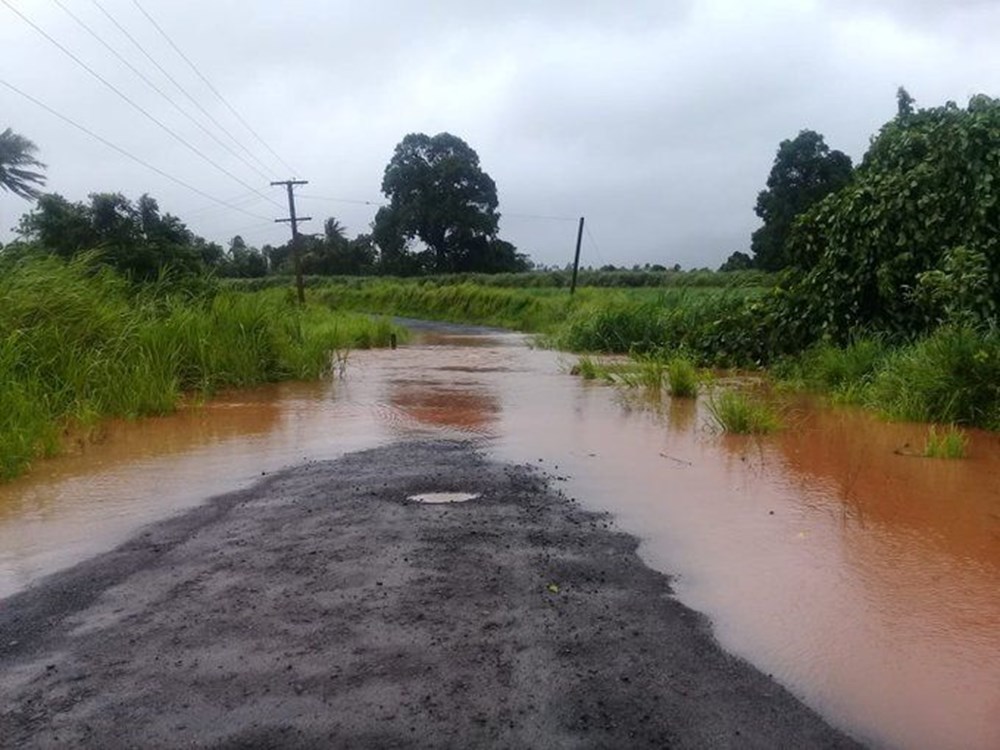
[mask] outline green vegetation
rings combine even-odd
[[[852,175],[851,158],[842,152],[829,149],[822,135],[810,130],[802,130],[795,139],[782,141],[767,181],[767,188],[758,194],[754,213],[763,220],[763,226],[753,232],[751,239],[752,265],[757,268],[775,271],[797,264],[797,259],[788,252],[787,242],[796,218],[826,196],[841,189],[850,182]],[[739,264],[741,259],[736,254],[728,260],[731,266]]]
[[[45,183],[45,176],[37,169],[44,169],[45,165],[36,159],[37,146],[27,138],[7,128],[0,133],[0,188],[26,199],[34,199],[40,195],[40,187]]]
[[[765,434],[781,429],[781,419],[772,407],[739,391],[726,390],[719,394],[712,394],[708,400],[708,409],[717,426],[725,432],[740,434]]]
[[[788,329],[787,339],[800,347],[824,338],[843,344],[860,333],[875,331],[904,339],[929,333],[943,323],[994,323],[1000,306],[1000,242],[997,238],[1000,210],[1000,101],[980,95],[972,98],[965,110],[953,104],[914,112],[908,105],[877,134],[850,184],[820,202],[797,220],[787,250],[806,270],[788,277],[782,285],[787,290],[773,299],[776,322]]]
[[[924,456],[933,458],[956,459],[964,458],[967,454],[968,440],[964,434],[954,426],[949,426],[944,433],[939,433],[933,425],[929,430],[925,446]]]
[[[636,356],[627,361],[618,360],[604,361],[586,355],[580,357],[577,362],[571,369],[571,373],[587,380],[602,379],[608,382],[636,388],[641,388],[659,394],[667,383],[671,395],[680,398],[691,398],[697,395],[699,376],[695,366],[687,359],[680,356],[665,358],[659,355],[648,355]]]
[[[844,347],[838,347],[826,342],[811,347],[800,355],[777,362],[773,370],[775,375],[785,383],[803,389],[820,393],[832,393],[837,399],[849,402],[859,402],[864,389],[870,385],[876,373],[892,349],[882,337],[865,337],[853,341]]]
[[[582,356],[570,370],[571,374],[579,376],[585,380],[593,380],[599,377],[601,370],[597,362],[592,358],[588,356]]]
[[[775,275],[755,270],[747,270],[721,273],[704,269],[687,271],[675,270],[600,270],[581,268],[578,277],[578,292],[588,287],[607,288],[656,290],[663,288],[749,290],[761,293],[775,283]],[[413,284],[424,286],[452,286],[468,283],[477,286],[527,290],[564,296],[570,285],[571,270],[538,270],[516,273],[462,273],[429,275],[416,278],[385,276],[379,279],[339,274],[306,276],[303,281],[307,287],[332,285],[359,288],[382,282]],[[252,291],[279,286],[290,286],[295,282],[292,276],[276,274],[263,278],[236,278],[225,281],[230,288],[246,291]]]
[[[168,283],[137,288],[86,255],[69,262],[53,258],[25,258],[0,262],[0,477],[11,477],[22,471],[37,456],[57,452],[65,432],[91,425],[103,417],[135,417],[172,411],[187,391],[210,393],[218,389],[286,379],[316,378],[329,369],[333,350],[386,344],[393,329],[388,322],[355,315],[335,315],[316,305],[299,308],[282,289],[252,294],[202,291],[194,295],[174,292]]]
[[[667,364],[667,373],[671,395],[678,398],[692,398],[696,396],[698,389],[698,373],[691,361],[683,357],[677,356],[670,359]]]
[[[1000,431],[1000,331],[945,327],[915,343],[899,348],[887,357],[874,376],[871,385],[864,393],[864,403],[878,408],[894,419],[978,426]]]
[[[480,166],[478,154],[463,140],[447,132],[431,136],[421,133],[410,133],[398,144],[384,172],[382,192],[390,201],[376,213],[372,235],[382,252],[382,265],[385,272],[406,274],[472,271],[493,272],[526,270],[530,265],[525,256],[518,253],[513,245],[498,238],[499,219],[497,189],[493,180]],[[409,246],[413,239],[419,239],[427,249],[415,252]]]

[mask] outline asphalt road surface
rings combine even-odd
[[[614,530],[610,518],[585,511],[565,497],[538,470],[490,462],[469,442],[430,440],[403,443],[287,470],[147,529],[129,542],[0,602],[0,744],[5,747],[250,747],[769,748],[841,748],[858,747],[764,674],[720,649],[703,618],[672,599],[669,578],[646,567],[636,555],[637,540]],[[420,504],[407,499],[412,493],[465,490],[481,496],[463,504]]]

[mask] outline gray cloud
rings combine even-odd
[[[354,232],[365,230],[375,208],[331,199],[378,199],[382,171],[398,140],[409,131],[453,132],[471,143],[500,188],[503,234],[544,263],[563,263],[572,253],[574,222],[529,218],[523,215],[587,216],[590,233],[584,259],[593,263],[678,262],[687,267],[716,266],[731,251],[746,248],[756,219],[751,211],[779,141],[809,126],[825,134],[830,144],[860,158],[871,134],[893,114],[895,87],[904,83],[922,104],[931,105],[984,90],[996,94],[1000,54],[993,46],[997,2],[819,1],[602,2],[337,2],[306,0],[282,3],[142,0],[145,6],[255,128],[311,184],[302,190],[302,208],[317,220],[334,214]],[[89,39],[54,4],[22,0],[16,4],[176,131],[279,204],[274,206],[208,166],[93,80],[0,6],[1,76],[136,154],[215,196],[238,199],[256,218],[225,209],[132,163],[0,87],[1,127],[10,126],[37,141],[49,169],[49,188],[76,200],[95,190],[148,191],[200,233],[222,242],[239,231],[252,243],[281,242],[287,229],[267,221],[281,212],[281,195],[185,122]],[[287,171],[229,115],[172,53],[128,0],[101,1],[256,154],[282,179]],[[146,65],[89,3],[73,3],[73,9],[140,65]],[[0,194],[0,223],[8,228],[27,204]]]

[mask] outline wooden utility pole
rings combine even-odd
[[[300,236],[298,230],[298,222],[311,220],[311,217],[297,217],[295,208],[294,195],[294,186],[308,184],[308,181],[298,180],[288,180],[284,181],[276,181],[269,183],[273,186],[282,185],[286,186],[288,199],[289,217],[276,219],[276,223],[290,222],[292,234],[292,249],[293,263],[296,279],[297,296],[300,304],[304,304],[305,300],[303,279],[301,269]]]
[[[579,264],[582,236],[584,229],[584,217],[580,217],[576,245],[570,293],[571,297],[575,293]]]

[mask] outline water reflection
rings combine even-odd
[[[461,387],[451,386],[419,380],[395,379],[389,382],[389,401],[406,417],[420,423],[434,427],[445,427],[482,435],[489,434],[490,428],[496,421],[500,408],[499,400],[486,386],[474,382]]]
[[[748,439],[713,433],[701,400],[646,399],[569,376],[559,354],[526,348],[519,336],[490,334],[460,337],[427,331],[408,348],[353,354],[346,379],[322,384],[290,384],[225,396],[206,406],[154,421],[111,426],[106,441],[79,454],[40,464],[32,476],[0,489],[0,595],[32,582],[40,575],[108,547],[148,522],[282,466],[412,436],[474,437],[501,459],[538,464],[567,479],[561,486],[588,506],[613,511],[620,527],[644,539],[640,552],[650,564],[673,574],[678,598],[711,617],[721,643],[774,675],[832,720],[874,743],[907,748],[1000,748],[1000,439],[975,432],[969,459],[952,463],[908,456],[922,445],[925,427],[884,424],[861,412],[818,408],[807,401],[794,404],[793,429],[773,437]]]

